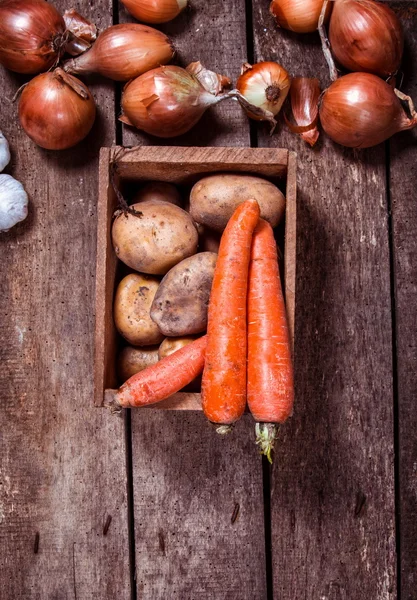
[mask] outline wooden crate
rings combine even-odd
[[[100,157],[96,283],[95,368],[95,405],[102,406],[111,400],[114,390],[119,384],[116,373],[116,356],[120,338],[113,321],[113,300],[116,286],[120,278],[120,264],[112,247],[111,234],[112,216],[118,204],[112,181],[116,176],[117,186],[123,186],[130,182],[145,182],[151,180],[165,181],[180,185],[190,186],[204,174],[219,172],[240,172],[262,176],[280,185],[286,194],[285,242],[284,247],[284,286],[291,339],[294,347],[295,288],[296,264],[296,154],[285,149],[247,148],[139,147],[123,152],[121,148],[102,148]],[[184,410],[201,410],[200,393],[178,393],[154,406],[152,408]]]

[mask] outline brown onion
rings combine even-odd
[[[292,113],[297,125],[295,126],[290,123],[286,117],[285,118],[288,126],[291,131],[299,134],[312,148],[319,138],[318,121],[318,106],[320,94],[320,84],[317,78],[295,77],[292,81],[290,93],[291,105]]]
[[[63,18],[53,6],[44,0],[3,0],[0,4],[0,63],[10,70],[21,73],[32,74],[47,70],[58,61],[63,52],[67,37],[65,24]]]
[[[385,78],[395,74],[400,65],[403,53],[404,39],[401,25],[396,15],[387,5],[371,0],[335,0],[329,27],[329,38],[332,52],[337,61],[344,67],[351,71],[363,71],[377,74]]]
[[[124,89],[122,97],[122,103],[123,115],[119,118],[123,122],[158,137],[168,138],[181,135],[193,127],[199,120],[208,107],[213,105],[228,97],[227,94],[215,94],[203,87],[198,78],[184,69],[176,66],[163,66],[145,73],[127,84]],[[194,71],[195,64],[190,65]],[[203,81],[208,78],[200,77]]]
[[[414,109],[411,99],[392,87],[378,76],[364,72],[345,75],[332,83],[323,96],[319,112],[323,128],[332,140],[344,146],[358,148],[367,148],[381,143],[397,132],[413,128],[417,125],[417,115]],[[411,118],[407,116],[401,104],[400,99],[408,102]]]
[[[315,31],[318,27],[318,23],[324,0],[272,0],[270,7],[270,11],[276,19],[279,26],[285,29],[300,33],[306,33]],[[330,12],[330,4],[326,13],[326,19]]]
[[[145,25],[129,23],[111,26],[100,35],[90,50],[73,59],[67,61],[64,65],[65,71],[75,74],[96,73],[117,81],[128,81],[154,68],[167,63],[173,58],[175,51],[168,37],[163,33]]]
[[[242,73],[238,79],[236,87],[237,89],[251,105],[260,108],[261,110],[276,116],[281,109],[289,91],[291,83],[291,78],[288,72],[279,63],[267,61],[269,62],[262,62],[252,65],[245,63],[242,68]],[[255,114],[249,109],[245,109],[249,117],[256,120],[271,120],[259,113]]]
[[[19,104],[19,116],[21,124],[26,133],[35,143],[44,148],[54,150],[70,148],[83,139],[89,132],[94,122],[96,111],[95,103],[89,90],[81,81],[58,68],[54,71],[41,74],[32,79],[23,90]]]
[[[137,19],[146,23],[156,24],[170,21],[176,17],[180,12],[186,8],[188,0],[122,0],[122,2],[130,13]]]

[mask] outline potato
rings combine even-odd
[[[195,335],[191,336],[186,336],[174,338],[165,338],[159,347],[158,354],[160,360],[184,347],[190,343],[191,343],[201,336]]]
[[[119,284],[116,293],[114,304],[114,318],[116,327],[120,334],[131,344],[137,346],[145,346],[160,343],[164,337],[159,330],[156,324],[150,317],[150,309],[159,285],[159,281],[157,278],[139,274],[128,274]]]
[[[197,251],[198,235],[191,216],[184,210],[170,203],[156,200],[137,203],[131,206],[140,214],[119,213],[113,222],[112,231],[113,245],[118,258],[133,269],[143,273],[155,275],[168,273],[169,269],[184,259],[192,255]]]
[[[203,252],[204,251],[218,253],[221,238],[221,234],[218,232],[213,230],[206,227],[203,232],[200,236],[199,246]]]
[[[132,376],[150,366],[157,363],[159,359],[159,350],[158,346],[150,346],[141,348],[137,348],[130,346],[126,346],[121,351],[118,357],[117,366],[118,375],[121,381],[124,382]]]
[[[200,236],[202,236],[204,232],[204,226],[201,224],[193,220],[194,225],[196,228],[199,235]],[[189,197],[187,198],[184,204],[184,210],[186,210],[186,212],[190,213],[190,201]]]
[[[203,252],[186,259],[172,268],[162,280],[152,304],[150,315],[153,321],[157,324],[160,331],[167,336],[184,336],[203,332],[207,326],[207,312],[217,254],[209,252]]]
[[[182,203],[181,195],[176,187],[172,183],[152,181],[143,185],[134,197],[134,203],[157,200],[167,202],[181,207]]]
[[[166,338],[161,344],[159,348],[159,358],[160,360],[182,348],[201,336],[197,335],[192,336],[188,336],[173,338]],[[183,391],[192,392],[199,392],[201,389],[201,385],[202,377],[203,376],[199,375],[184,388],[183,387]]]
[[[228,221],[239,204],[248,199],[253,198],[258,201],[261,212],[261,217],[268,221],[274,227],[279,223],[283,216],[285,209],[285,197],[277,187],[268,181],[257,177],[240,174],[221,174],[204,177],[193,186],[190,197],[190,214],[195,221],[218,231],[223,231]]]

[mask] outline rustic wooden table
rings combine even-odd
[[[188,135],[172,143],[186,145],[287,147],[298,152],[299,233],[298,244],[296,355],[297,402],[294,417],[283,430],[272,470],[254,451],[251,418],[243,418],[232,436],[219,441],[200,414],[139,411],[117,418],[93,406],[93,329],[98,151],[102,145],[155,144],[155,140],[125,128],[118,121],[120,86],[97,79],[88,79],[100,109],[95,128],[86,141],[73,150],[57,153],[40,150],[26,137],[17,123],[16,106],[9,101],[24,79],[0,69],[2,100],[0,126],[13,146],[12,173],[24,183],[32,199],[27,222],[0,238],[2,262],[0,380],[2,422],[0,499],[1,599],[16,599],[272,600],[414,600],[417,596],[417,455],[416,368],[417,206],[416,133],[404,133],[385,145],[354,154],[322,139],[313,151],[282,127],[270,138],[266,127],[250,124],[235,102],[220,104]],[[296,36],[277,29],[268,11],[268,1],[235,0],[206,2],[193,0],[193,9],[164,28],[175,39],[181,65],[196,59],[236,79],[243,61],[279,60],[294,74],[317,75],[325,86],[329,79],[316,35]],[[410,2],[396,2],[407,34],[403,89],[417,100],[417,12]],[[114,22],[129,20],[125,11],[109,0],[78,1],[75,7],[103,29]],[[233,524],[232,516],[239,505],[239,515]],[[62,10],[68,6],[61,0],[55,2]]]

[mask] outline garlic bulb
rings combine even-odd
[[[21,183],[16,180],[11,176],[6,174],[0,174],[0,232],[6,232],[15,225],[26,218],[28,211],[28,197]]]
[[[10,160],[10,153],[9,146],[7,140],[4,136],[0,130],[0,172],[4,170],[5,166],[6,167]]]

